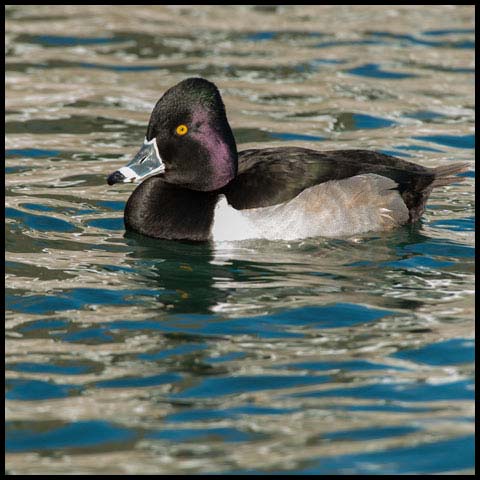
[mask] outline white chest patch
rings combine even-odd
[[[374,174],[365,174],[338,181],[330,181],[308,188],[291,200],[285,203],[269,207],[241,210],[237,210],[228,204],[225,196],[221,195],[215,209],[211,233],[213,241],[229,241],[253,239],[284,240],[294,240],[317,236],[332,237],[350,236],[371,231],[380,231],[387,230],[407,222],[409,214],[401,196],[395,188],[396,184],[393,180]]]
[[[214,219],[211,232],[213,240],[218,241],[231,241],[261,238],[259,228],[249,219],[248,210],[237,210],[228,204],[225,196],[221,195],[215,208]]]

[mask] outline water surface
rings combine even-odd
[[[9,6],[6,11],[6,472],[18,474],[183,474],[216,473],[397,474],[474,473],[474,330],[474,11],[472,6],[206,6],[34,6]],[[125,234],[122,216],[131,185],[106,186],[106,176],[128,161],[141,144],[152,107],[164,90],[188,76],[205,76],[220,87],[239,148],[296,145],[319,149],[372,148],[431,167],[460,161],[472,164],[463,182],[434,190],[421,223],[391,232],[346,239],[311,239],[299,242],[249,242],[206,244],[158,241]]]

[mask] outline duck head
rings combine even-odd
[[[133,160],[124,167],[110,175],[107,180],[109,185],[121,182],[139,182],[154,175],[161,175],[165,182],[200,191],[213,191],[223,187],[237,175],[237,152],[234,137],[227,119],[224,105],[217,87],[213,83],[201,78],[188,78],[166,91],[155,106],[152,112],[143,145]]]

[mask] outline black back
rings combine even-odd
[[[231,205],[237,209],[244,209],[271,206],[290,200],[307,188],[331,180],[338,180],[361,174],[373,173],[393,179],[398,184],[398,188],[409,209],[415,207],[415,194],[421,192],[430,185],[435,177],[434,170],[401,159],[377,152],[364,150],[343,150],[322,152],[300,147],[278,147],[263,149],[252,149],[239,152],[239,175],[222,190]]]

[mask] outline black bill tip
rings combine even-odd
[[[125,177],[120,171],[116,171],[114,172],[108,176],[107,181],[108,185],[113,185],[124,181]]]

